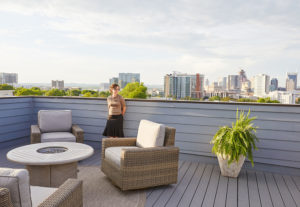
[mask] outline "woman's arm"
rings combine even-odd
[[[122,112],[123,117],[126,111],[126,106],[124,98],[122,96],[121,100]]]
[[[122,112],[123,117],[126,111],[126,105],[124,105],[122,111]]]

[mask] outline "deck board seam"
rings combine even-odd
[[[271,194],[268,183],[267,182],[266,176],[264,172],[263,173],[264,177],[268,191],[272,205],[274,207],[274,205]]]
[[[284,200],[281,194],[281,192],[278,186],[277,181],[275,178],[275,177],[272,172],[271,174],[273,178],[277,188],[280,196],[285,207],[286,207],[285,201]]]
[[[201,164],[197,163],[197,166],[193,174],[190,179],[190,180],[183,193],[181,197],[178,202],[177,206],[179,206],[180,201],[181,203],[182,198],[186,192],[186,191],[188,188],[188,187],[190,184],[198,169],[200,165]]]
[[[211,180],[211,177],[213,173],[214,169],[214,167],[210,173],[210,176],[207,184],[203,198],[203,199],[200,206],[202,207],[203,205],[204,199],[205,201],[205,195],[206,197],[208,187]]]
[[[190,207],[196,193],[200,183],[202,179],[204,173],[208,165],[205,165],[203,171],[203,172],[199,181],[196,188],[195,192],[194,192],[190,202],[189,205],[189,207]]]

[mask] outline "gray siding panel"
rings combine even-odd
[[[3,142],[12,140],[16,139],[27,138],[29,139],[31,121],[32,119],[32,98],[25,97],[23,98],[18,97],[16,98],[0,98],[0,143]]]

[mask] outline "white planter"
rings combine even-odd
[[[243,165],[245,158],[245,156],[241,155],[240,154],[239,160],[238,162],[234,161],[229,165],[228,164],[228,157],[226,155],[222,155],[218,154],[217,155],[222,176],[233,177],[235,178],[238,177],[240,171]]]

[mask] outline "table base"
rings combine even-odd
[[[58,187],[62,184],[69,178],[77,178],[77,162],[73,162],[73,163],[54,165],[27,165],[26,167],[29,172],[30,180],[30,185],[36,186],[53,187]]]

